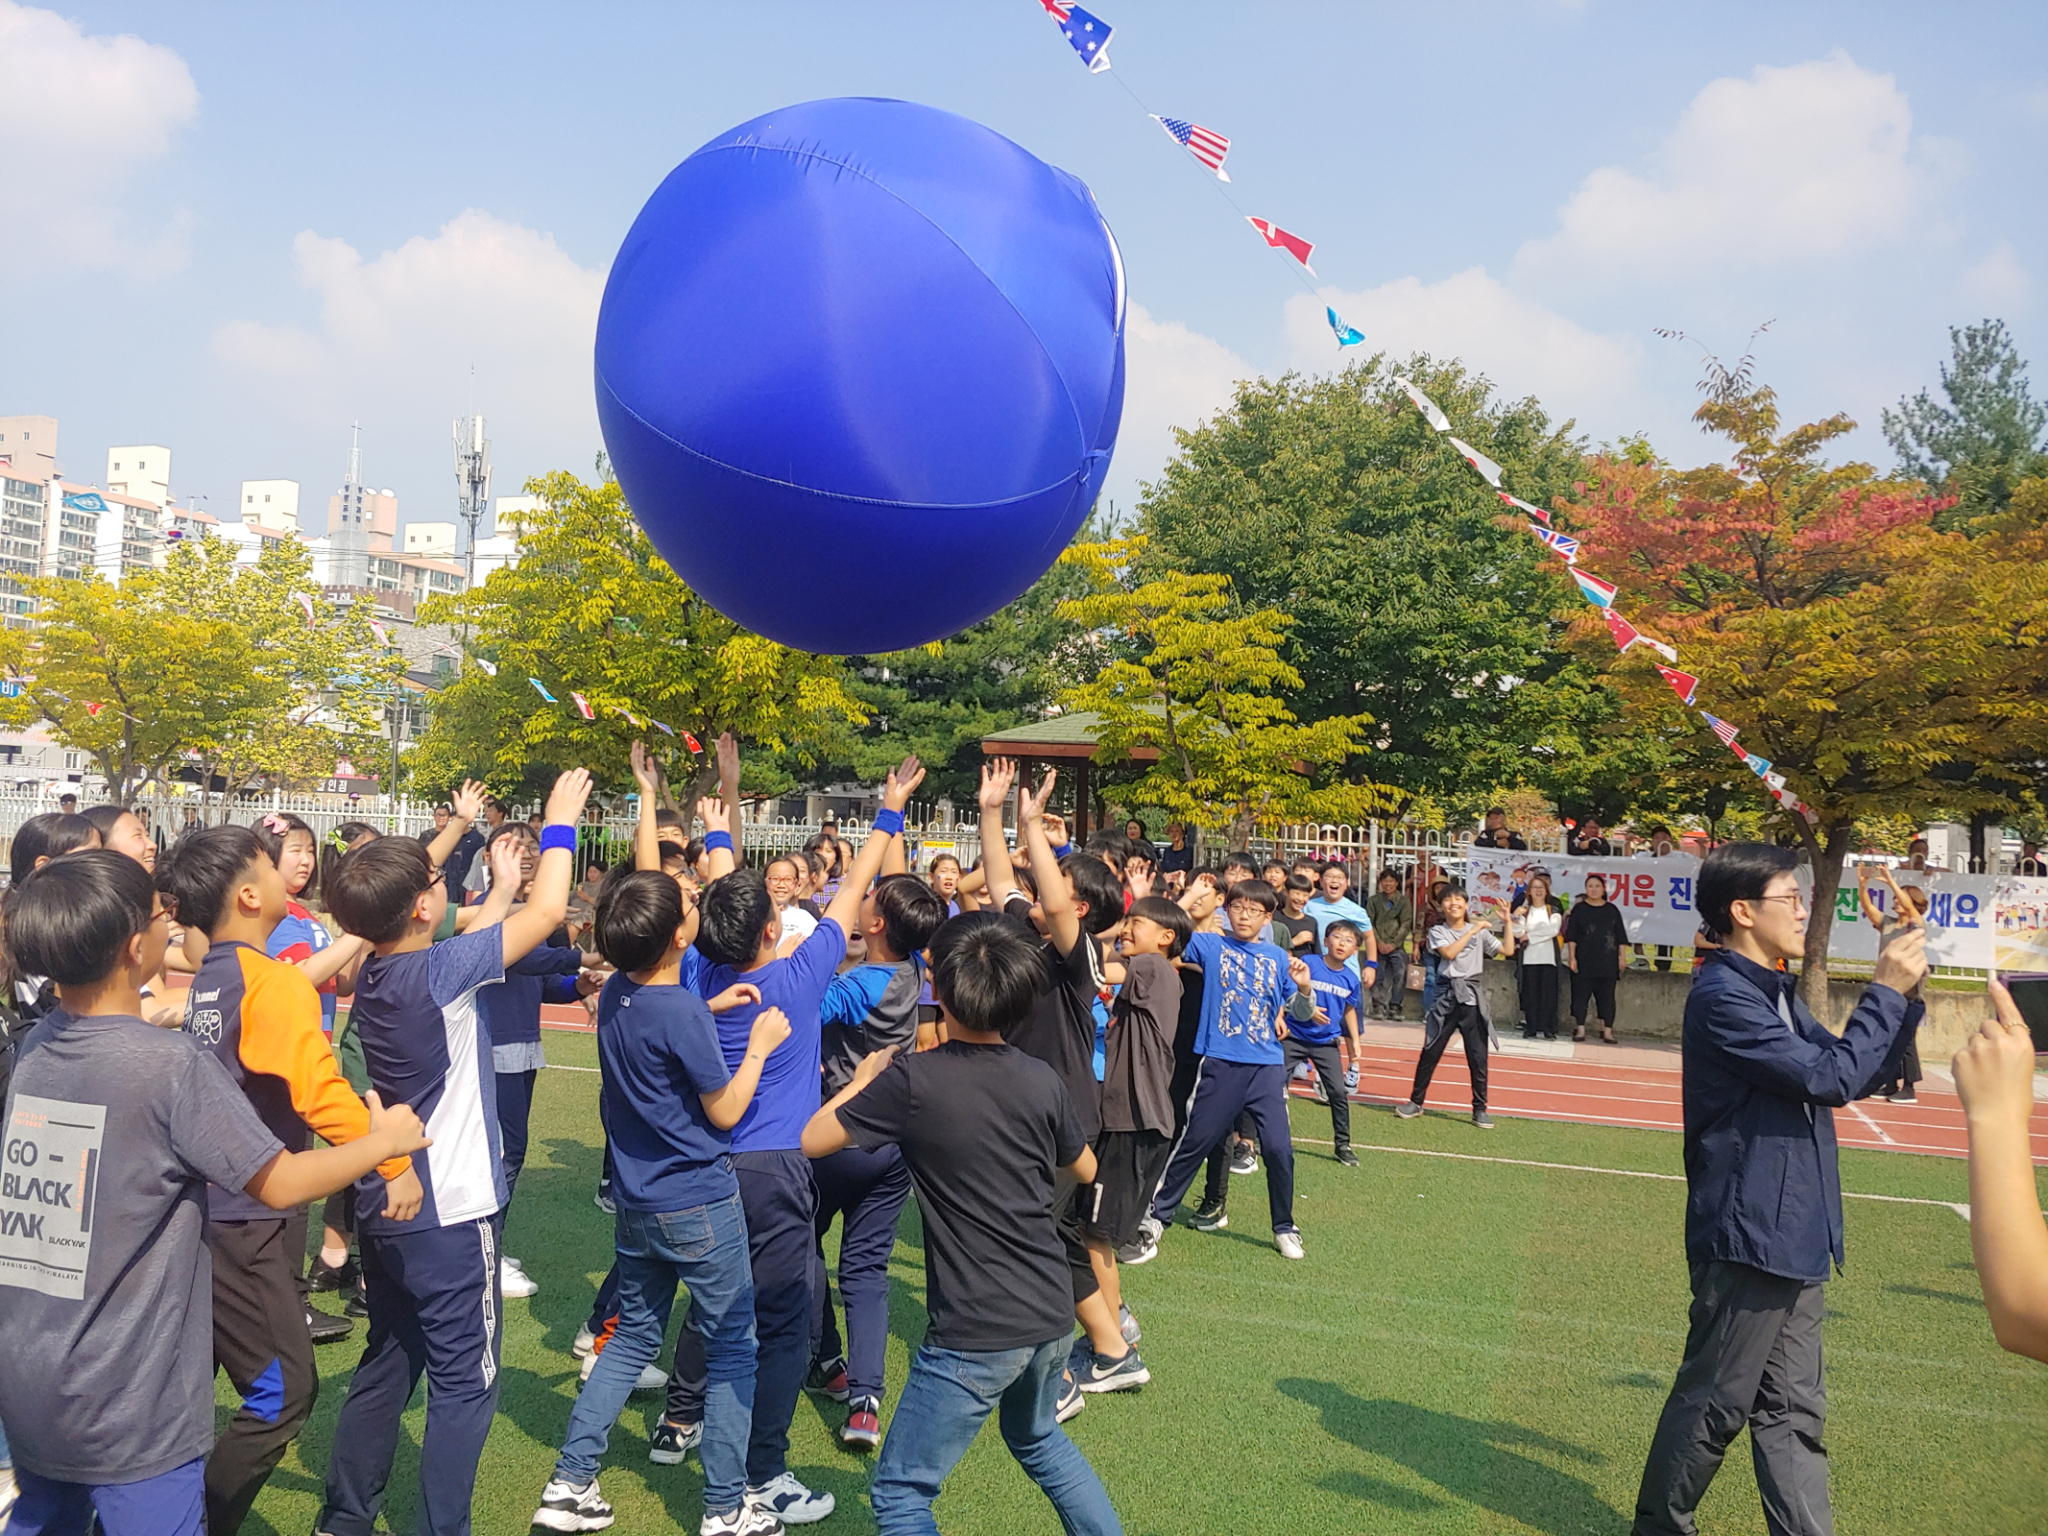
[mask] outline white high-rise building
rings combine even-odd
[[[458,536],[456,524],[452,522],[411,522],[406,525],[404,543],[405,555],[452,561],[455,557]]]
[[[299,519],[300,484],[293,479],[244,480],[240,486],[239,514],[240,520],[295,533],[302,531]]]
[[[55,479],[58,427],[56,419],[38,415],[0,416],[0,462],[15,471],[15,480],[46,482]]]
[[[108,449],[106,484],[108,492],[161,506],[170,500],[171,449],[160,445],[135,445]]]

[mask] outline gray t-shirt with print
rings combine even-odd
[[[211,1270],[205,1239],[208,1182],[239,1189],[282,1149],[219,1063],[180,1030],[157,1028],[134,1016],[73,1017],[60,1011],[41,1022],[24,1040],[6,1104],[5,1162],[0,1169],[0,1410],[17,1462],[44,1478],[95,1485],[146,1480],[210,1452],[214,1438]]]
[[[1477,998],[1476,979],[1482,974],[1484,959],[1498,954],[1504,946],[1501,939],[1486,929],[1469,941],[1454,958],[1439,960],[1438,970],[1439,980],[1450,988],[1452,996],[1461,1004],[1472,1004]],[[1439,923],[1429,930],[1426,940],[1431,951],[1437,953],[1458,941],[1461,930]]]

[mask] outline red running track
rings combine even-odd
[[[1681,1075],[1676,1051],[1622,1048],[1621,1054],[1641,1056],[1640,1062],[1548,1058],[1495,1052],[1489,1056],[1489,1112],[1500,1116],[1678,1132],[1682,1130]],[[1918,1105],[1895,1105],[1877,1097],[1835,1110],[1837,1141],[1846,1147],[1956,1157],[1967,1156],[1967,1136],[1959,1102],[1947,1084],[1930,1077],[1918,1085]],[[1350,1096],[1356,1104],[1391,1106],[1407,1099],[1420,1048],[1373,1037],[1419,1033],[1411,1027],[1374,1026],[1365,1044],[1359,1091]],[[1470,1082],[1461,1048],[1456,1043],[1440,1062],[1427,1097],[1430,1110],[1469,1113]],[[592,1029],[583,1008],[564,1005],[543,1010],[549,1027],[584,1032]],[[2048,1105],[2037,1106],[2031,1131],[2035,1163],[2048,1167]],[[1295,1093],[1308,1098],[1308,1090],[1297,1083]]]

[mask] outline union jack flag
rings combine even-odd
[[[1575,563],[1579,542],[1574,538],[1554,531],[1547,527],[1529,523],[1527,530],[1570,563]]]
[[[1724,745],[1733,746],[1739,733],[1738,728],[1702,710],[1701,715]],[[1742,754],[1746,763],[1747,753]]]
[[[1223,183],[1231,179],[1223,167],[1231,143],[1227,137],[1199,125],[1183,120],[1164,117],[1154,114],[1154,118],[1170,136],[1186,148]]]

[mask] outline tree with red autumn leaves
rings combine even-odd
[[[1722,374],[1695,418],[1732,446],[1728,462],[1687,470],[1619,457],[1597,456],[1570,516],[1584,565],[1619,586],[1616,608],[1641,629],[1677,647],[1682,670],[1700,677],[1696,705],[1739,728],[1741,748],[1771,761],[1809,813],[1781,812],[1812,858],[1815,900],[1806,938],[1802,992],[1817,1011],[1825,1001],[1828,941],[1855,822],[1862,815],[2009,813],[2038,784],[2048,729],[2048,523],[2018,514],[1969,532],[1938,532],[1934,519],[1948,505],[1917,484],[1882,481],[1867,464],[1823,465],[1822,450],[1856,425],[1843,415],[1782,431],[1774,392]],[[1631,722],[1679,743],[1690,735],[1695,774],[1723,782],[1729,769],[1768,798],[1767,785],[1740,765],[1658,675],[1650,649],[1636,646],[1612,665]],[[1614,655],[1598,615],[1585,616],[1574,640]]]

